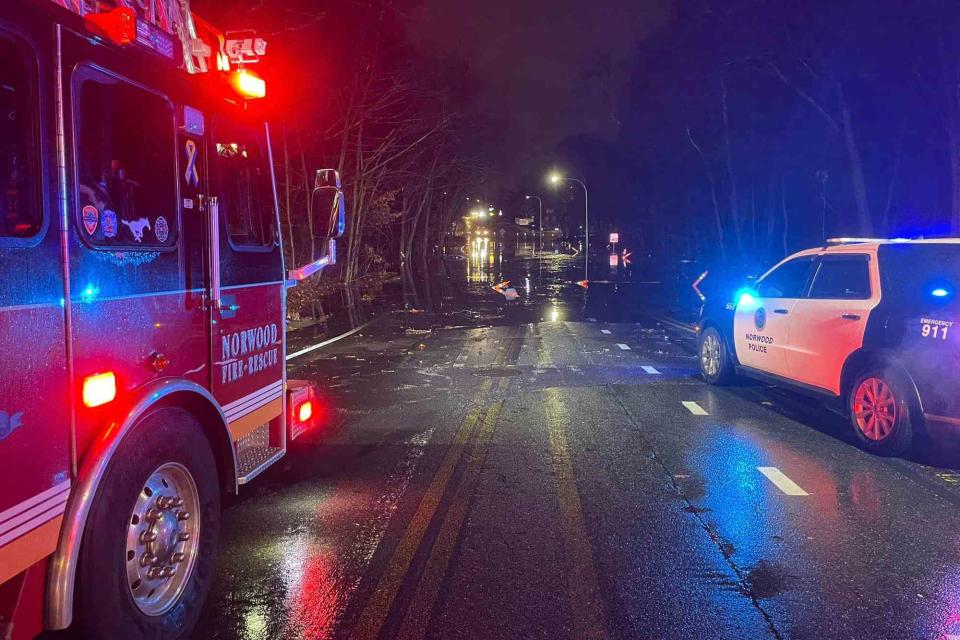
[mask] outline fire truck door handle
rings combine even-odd
[[[221,309],[220,249],[219,236],[219,209],[217,197],[212,196],[208,199],[209,249],[211,300],[212,306],[216,311]]]
[[[781,314],[783,315],[788,314],[788,310],[783,308],[776,308],[778,309],[774,309],[774,313]]]
[[[861,316],[857,314],[850,313],[846,313],[841,315],[842,320],[843,319],[850,320],[860,320]]]

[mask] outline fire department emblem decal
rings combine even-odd
[[[766,322],[766,313],[764,308],[760,307],[755,313],[755,325],[758,330],[762,330],[765,326]]]
[[[91,205],[87,205],[82,208],[81,215],[83,225],[88,235],[93,235],[98,227],[100,216],[100,214],[97,208]]]
[[[105,209],[101,216],[101,227],[104,238],[112,238],[116,237],[118,229],[118,223],[116,213],[109,209]]]
[[[164,216],[159,216],[154,223],[154,231],[157,241],[161,243],[165,243],[169,235],[169,226]]]

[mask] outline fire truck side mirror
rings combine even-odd
[[[313,236],[318,239],[324,239],[339,238],[343,234],[345,227],[345,207],[343,193],[339,188],[332,186],[319,186],[312,191],[311,204]]]
[[[321,169],[316,171],[315,178],[315,188],[317,189],[325,187],[333,187],[337,189],[342,189],[341,181],[339,173],[336,169]]]

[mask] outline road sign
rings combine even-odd
[[[619,241],[619,234],[617,233],[610,233],[609,238],[609,243],[613,244],[617,244]]]

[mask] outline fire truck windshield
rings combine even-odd
[[[0,58],[5,62],[0,68],[0,216],[0,237],[26,238],[33,235],[39,230],[41,217],[35,194],[36,175],[33,162],[34,143],[31,116],[36,110],[31,108],[31,74],[24,52],[12,41],[0,35]]]
[[[88,68],[82,68],[77,72],[78,104],[75,108],[78,134],[78,231],[90,244],[104,248],[155,249],[175,246],[177,235],[175,128],[172,105],[164,97],[119,79]]]

